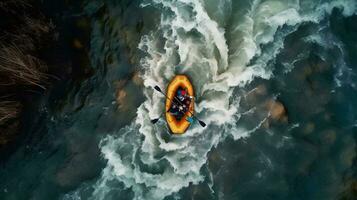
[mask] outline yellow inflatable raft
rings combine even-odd
[[[194,96],[194,92],[193,87],[187,76],[183,75],[176,75],[170,83],[167,88],[167,97],[170,99],[166,99],[166,120],[169,127],[173,134],[182,134],[186,131],[190,124],[186,119],[186,117],[191,117],[194,110],[194,101],[192,100],[189,107],[188,111],[186,112],[186,116],[182,118],[179,120],[176,119],[176,117],[167,112],[170,108],[172,103],[173,102],[169,101],[174,99],[177,91],[180,87],[186,89],[189,96]]]

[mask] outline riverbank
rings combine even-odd
[[[82,5],[78,2],[72,4],[59,1],[48,1],[40,2],[28,0],[17,0],[15,1],[1,1],[0,6],[0,100],[0,155],[3,160],[17,149],[17,145],[27,138],[31,124],[36,123],[41,116],[40,111],[42,106],[51,109],[57,109],[61,107],[61,101],[66,101],[69,92],[93,74],[88,57],[90,28],[90,23],[85,16],[77,16],[73,13],[65,16],[68,7],[76,8]],[[52,13],[49,9],[56,10]]]

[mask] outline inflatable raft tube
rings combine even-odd
[[[190,81],[186,75],[176,75],[169,84],[166,91],[167,91],[167,95],[168,99],[166,99],[166,120],[169,128],[173,134],[183,134],[187,129],[190,125],[190,124],[186,119],[187,117],[191,117],[193,112],[194,112],[194,100],[191,101],[188,111],[184,114],[187,114],[181,120],[177,120],[176,117],[167,112],[170,108],[172,103],[170,100],[173,100],[175,96],[177,91],[180,87],[185,89],[186,87],[187,89],[188,95],[193,96],[194,96],[194,92],[193,87]]]

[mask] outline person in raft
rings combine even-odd
[[[187,89],[180,89],[182,88],[178,89],[175,97],[174,102],[171,107],[169,111],[172,115],[176,116],[176,118],[182,118],[187,111],[193,98],[193,97],[188,95]],[[193,122],[193,119],[191,117],[187,117],[186,120],[191,123]]]

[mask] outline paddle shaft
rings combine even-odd
[[[178,106],[180,105],[176,105],[178,104],[172,100],[164,93],[160,90],[159,92],[162,94],[174,104],[177,106]],[[199,120],[189,109],[188,111],[192,116],[193,117],[197,119],[198,120]],[[185,116],[189,117],[191,116],[189,116],[184,112],[181,110],[179,111],[185,115]],[[181,105],[182,106],[184,105],[175,97],[175,98]]]
[[[152,120],[150,121],[154,124],[159,120],[157,119],[161,118],[161,114],[160,117]],[[168,98],[171,102],[177,106],[178,106],[178,105],[164,94],[166,98]],[[187,115],[186,114],[186,113],[181,110],[179,110],[180,112],[184,114],[184,116],[190,117]]]
[[[199,120],[189,109],[188,111],[192,116],[198,120]],[[174,97],[181,105],[182,106],[183,106],[182,102],[178,99],[177,98],[175,95]],[[172,99],[171,101],[173,102]],[[176,105],[177,105],[177,104],[176,103]]]
[[[177,104],[173,101],[164,93],[162,91],[160,88],[161,87],[156,86],[153,88],[162,94],[173,103],[177,106]],[[206,125],[203,121],[199,120],[192,112],[188,110],[191,115],[190,117],[193,117],[198,120],[198,121],[202,127],[205,127]],[[177,101],[182,105],[183,105],[179,100]],[[187,116],[185,112],[184,115],[185,115]]]

